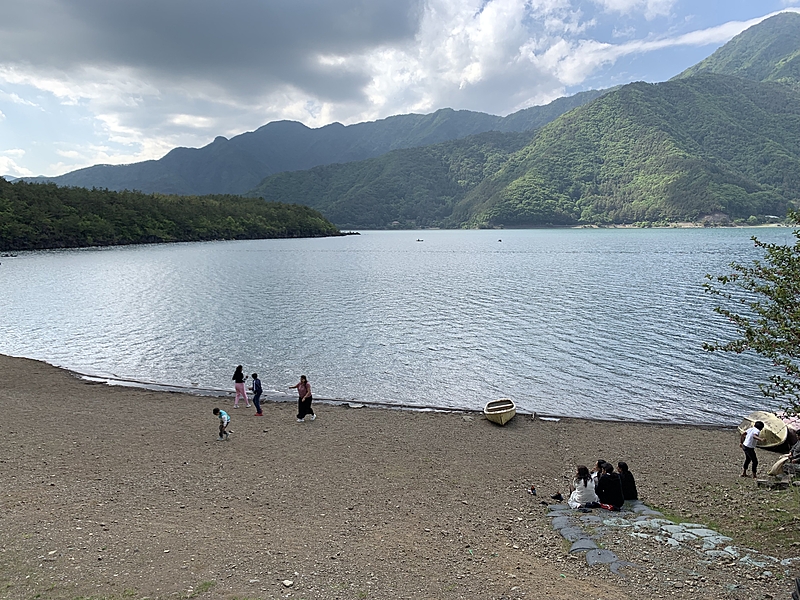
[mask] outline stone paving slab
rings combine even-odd
[[[569,551],[570,553],[593,550],[598,548],[597,544],[592,540],[587,537],[578,540],[573,543]]]
[[[708,560],[736,560],[740,563],[761,568],[769,564],[778,564],[778,559],[760,554],[754,550],[738,548],[729,544],[734,540],[698,523],[677,523],[665,518],[662,513],[651,509],[640,501],[626,505],[621,512],[612,512],[601,509],[579,512],[561,504],[550,505],[547,516],[552,518],[552,525],[567,541],[572,542],[569,553],[584,552],[588,565],[608,564],[611,571],[624,578],[619,568],[636,565],[619,559],[612,551],[598,547],[598,541],[612,533],[616,535],[623,534],[645,540],[651,540],[672,549],[689,548],[698,553],[698,557]],[[788,566],[796,562],[800,563],[800,557],[780,561],[781,566]]]
[[[596,564],[610,564],[618,560],[617,556],[612,551],[603,549],[593,549],[588,551],[587,550],[586,559],[587,563],[590,567]]]
[[[552,523],[553,529],[558,530],[575,525],[575,522],[572,518],[564,516],[560,516],[553,518]]]
[[[560,530],[560,533],[567,541],[574,542],[580,539],[587,538],[590,536],[579,526],[577,527],[566,527]]]

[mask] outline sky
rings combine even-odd
[[[634,81],[662,82],[695,64],[743,30],[780,11],[800,9],[799,0],[0,0],[0,173],[9,177],[54,176],[96,164],[123,164],[159,158],[177,146],[202,147],[221,135],[229,138],[277,120],[294,120],[315,128],[337,121],[347,125],[406,113],[428,113],[447,107],[503,115],[583,90],[605,88]]]

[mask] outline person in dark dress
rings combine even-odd
[[[297,422],[305,422],[305,415],[310,415],[311,422],[317,418],[311,406],[313,399],[311,390],[311,386],[305,375],[301,375],[299,383],[293,386],[290,386],[290,389],[297,389],[298,393],[298,407]]]
[[[617,468],[621,482],[622,489],[624,500],[638,500],[638,493],[634,476],[629,470],[627,463],[620,461],[618,464]]]
[[[624,502],[621,482],[619,474],[615,473],[613,465],[609,463],[602,464],[603,473],[598,479],[595,491],[603,508],[616,511],[620,510]]]

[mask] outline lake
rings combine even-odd
[[[31,252],[0,258],[0,353],[32,358],[118,383],[133,382],[224,392],[232,389],[231,375],[237,363],[259,374],[270,398],[291,398],[286,387],[306,373],[317,397],[418,407],[479,410],[488,399],[513,397],[520,411],[589,418],[734,424],[753,409],[776,408],[757,389],[772,367],[756,356],[704,352],[702,342],[730,338],[735,332],[713,310],[714,300],[701,289],[705,273],[729,273],[728,263],[758,258],[749,236],[784,244],[795,242],[790,228],[716,228],[712,229],[584,229],[473,231],[383,231],[339,238],[215,242]],[[45,403],[58,396],[58,390],[41,390]]]

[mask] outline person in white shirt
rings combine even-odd
[[[760,434],[764,427],[763,421],[756,421],[752,427],[748,428],[745,432],[741,434],[740,441],[740,446],[743,450],[745,454],[745,460],[741,477],[748,477],[747,471],[748,467],[752,462],[752,478],[757,478],[757,472],[758,460],[755,449],[758,441],[761,441]]]
[[[568,502],[569,506],[574,509],[585,508],[589,505],[600,502],[595,492],[595,483],[591,476],[587,467],[582,465],[577,467],[576,474],[571,486],[571,493]]]

